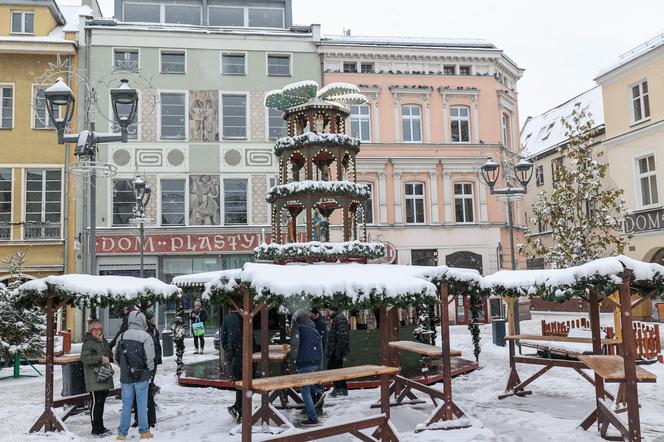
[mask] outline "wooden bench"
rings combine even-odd
[[[265,393],[311,385],[329,383],[337,381],[379,376],[381,388],[381,411],[385,418],[382,422],[371,421],[372,425],[379,427],[373,437],[377,437],[378,432],[382,434],[383,440],[396,441],[395,437],[390,436],[391,430],[387,429],[389,422],[389,380],[400,372],[400,368],[377,365],[363,365],[337,369],[306,373],[301,373],[261,378],[253,380],[250,389],[254,393]],[[318,433],[322,431],[327,437],[339,434],[353,433],[358,425],[368,425],[368,420],[376,418],[369,418],[352,423],[339,425],[308,431],[301,432],[293,435],[289,433],[288,438],[282,440],[295,441],[313,440],[318,437],[311,437],[311,431]],[[293,427],[280,412],[269,403],[263,404],[253,413],[251,420],[252,425],[261,420],[266,424],[271,420],[279,426],[284,425],[292,429]],[[237,388],[242,388],[242,381],[235,382]]]
[[[278,399],[280,404],[275,407],[282,409],[304,406],[301,398],[293,388],[288,388],[283,390],[277,390],[270,393],[269,398],[270,403],[272,403]],[[288,358],[290,354],[290,345],[286,344],[281,345],[269,345],[268,358],[269,362],[280,362],[281,374],[288,374]],[[257,352],[252,355],[253,362],[258,362],[262,361],[262,352]],[[292,400],[293,405],[289,404]]]
[[[616,410],[613,403],[601,397],[596,397],[596,408],[587,419],[582,422],[581,427],[587,430],[597,418],[593,416],[601,416],[600,434],[603,438],[613,440],[630,440],[629,421],[618,414],[621,410]],[[620,383],[618,398],[622,395],[619,391],[624,388],[625,380],[625,370],[623,357],[615,355],[582,355],[578,357],[583,362],[607,383]],[[636,366],[636,382],[647,383],[655,383],[657,379],[655,374],[648,371],[639,366]],[[606,435],[610,423],[623,435],[619,438],[614,438]]]
[[[577,343],[592,343],[592,338],[552,336],[526,335],[512,335],[505,338],[509,343],[510,373],[506,387],[505,394],[498,396],[499,400],[513,395],[520,396],[530,395],[533,391],[525,390],[525,387],[534,381],[553,367],[559,367],[572,368],[587,381],[594,386],[595,382],[588,374],[582,371],[582,369],[588,369],[586,363],[580,360],[557,359],[529,356],[516,356],[515,351],[515,341],[519,340],[538,341],[566,342]],[[521,381],[516,367],[516,363],[537,365],[544,366],[540,370],[525,380]],[[617,345],[618,341],[615,339],[601,339],[602,345]],[[613,400],[613,396],[605,391],[604,393]]]

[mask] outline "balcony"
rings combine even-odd
[[[31,222],[27,222],[23,225],[24,229],[24,240],[57,240],[61,239],[61,224],[48,222],[43,223]]]

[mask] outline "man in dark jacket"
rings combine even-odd
[[[132,404],[136,396],[138,414],[138,425],[141,439],[148,439],[153,437],[149,430],[147,414],[147,403],[149,384],[155,366],[154,361],[155,355],[153,338],[147,332],[147,323],[144,313],[137,311],[132,311],[128,317],[128,329],[120,335],[116,347],[115,358],[120,367],[121,374],[120,378],[122,393],[122,411],[120,423],[118,430],[118,440],[125,440],[130,426]]]
[[[193,324],[198,323],[205,323],[207,319],[207,314],[206,310],[202,306],[200,300],[196,300],[194,305],[194,309],[190,312],[190,320],[192,328],[192,334],[194,338],[195,354],[204,354],[204,346],[205,344],[204,335],[196,336],[193,329]],[[199,342],[200,344],[200,352],[199,349]]]
[[[317,330],[314,323],[311,318],[311,314],[308,310],[302,309],[298,309],[293,315],[292,321],[293,323],[291,335],[291,357],[295,360],[295,364],[297,373],[308,373],[320,370],[321,362],[323,357],[321,336]],[[323,391],[316,385],[301,386],[300,390],[307,414],[308,419],[301,424],[304,426],[315,426],[319,425],[316,406],[320,406],[323,399],[322,395]],[[318,404],[313,401],[315,396],[318,400]]]
[[[243,319],[239,312],[234,310],[227,314],[223,321],[220,336],[220,342],[224,352],[225,364],[232,380],[237,381],[242,379],[242,333]],[[241,421],[242,405],[242,390],[236,390],[236,394],[235,403],[228,408],[229,413],[239,422]]]
[[[350,352],[349,337],[349,325],[347,319],[337,306],[328,306],[328,312],[330,319],[330,329],[328,333],[328,352],[329,358],[327,368],[329,370],[343,367],[343,358]],[[348,393],[346,381],[334,381],[334,388],[331,394],[332,398],[340,395],[347,397]]]
[[[89,332],[84,336],[81,351],[81,361],[83,365],[86,390],[90,393],[91,401],[91,411],[90,415],[91,419],[93,435],[105,435],[111,433],[104,425],[103,418],[105,401],[109,391],[114,388],[113,379],[112,375],[105,381],[99,381],[94,370],[104,364],[109,364],[113,361],[111,348],[103,335],[103,330],[101,322],[97,320],[92,320],[88,325]]]
[[[152,372],[148,390],[147,408],[148,420],[148,426],[153,429],[156,425],[156,404],[154,399],[155,393],[158,388],[154,382],[158,365],[162,365],[162,349],[160,341],[160,334],[154,322],[154,312],[150,311],[146,311],[145,313],[147,321],[147,328],[146,332],[152,337],[155,351],[154,368]],[[134,414],[134,422],[133,427],[138,427],[138,411],[135,398],[133,406]]]

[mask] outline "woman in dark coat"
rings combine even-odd
[[[94,369],[104,364],[109,364],[113,360],[111,348],[109,344],[103,335],[103,328],[101,322],[97,320],[92,320],[88,325],[88,333],[84,336],[81,351],[81,361],[83,365],[86,390],[90,393],[91,401],[91,413],[92,435],[99,435],[110,434],[110,430],[104,427],[103,417],[105,401],[109,391],[114,388],[112,377],[104,382],[99,382]]]

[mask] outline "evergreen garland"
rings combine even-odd
[[[383,243],[373,242],[369,243],[357,241],[351,241],[340,243],[323,243],[316,241],[302,243],[288,243],[283,245],[274,243],[263,243],[254,249],[256,259],[270,261],[290,260],[311,258],[341,260],[345,258],[356,258],[377,259],[385,256],[385,247]]]
[[[308,146],[312,146],[336,148],[341,146],[350,150],[357,154],[360,149],[360,140],[356,138],[343,134],[335,133],[325,133],[319,134],[311,132],[307,132],[293,137],[284,137],[279,139],[276,143],[274,149],[275,156],[280,156],[284,151],[288,151],[302,149]]]
[[[179,377],[184,371],[183,355],[185,350],[184,339],[186,332],[186,324],[184,307],[183,303],[179,302],[176,314],[174,318],[174,322],[172,326],[173,338],[176,348],[176,366],[177,364],[176,375]]]
[[[471,334],[474,348],[473,353],[477,362],[479,362],[479,357],[481,350],[480,339],[481,341],[479,326],[479,318],[480,310],[482,307],[482,297],[476,291],[470,293],[470,298],[469,300],[471,312],[471,320],[468,325],[468,328]]]

